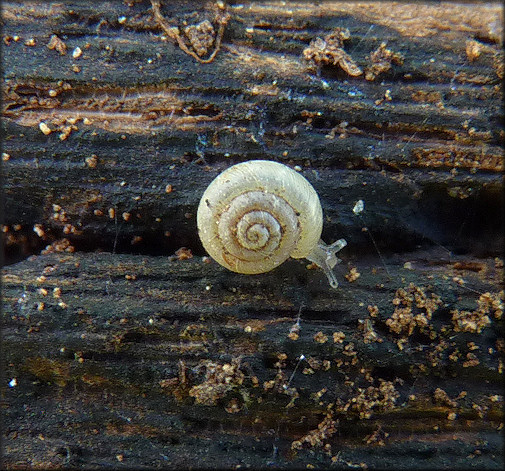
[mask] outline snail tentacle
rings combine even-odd
[[[342,261],[335,254],[347,245],[346,239],[340,239],[330,245],[328,245],[321,240],[320,240],[311,253],[306,256],[307,259],[320,267],[326,275],[332,288],[338,288],[338,282],[333,271],[335,265]]]

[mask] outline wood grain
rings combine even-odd
[[[366,467],[373,468],[470,467],[501,470],[504,460],[502,445],[503,401],[503,100],[502,10],[500,4],[409,4],[390,2],[244,2],[231,4],[221,47],[210,64],[201,64],[164,35],[153,16],[150,1],[119,2],[4,3],[3,163],[5,211],[3,225],[6,263],[2,282],[4,463],[5,468],[197,467]],[[196,207],[206,185],[229,165],[260,157],[298,166],[320,195],[325,216],[323,238],[327,242],[345,237],[344,263],[336,268],[341,288],[332,292],[322,272],[307,269],[305,261],[290,260],[272,272],[256,276],[236,275],[207,260],[196,233]],[[346,29],[350,32],[342,47],[363,72],[372,64],[370,55],[383,44],[404,59],[372,80],[350,76],[338,65],[310,63],[303,56],[312,41]],[[215,20],[218,9],[214,2],[162,2],[163,17],[183,34],[186,26]],[[66,55],[46,46],[54,34],[66,44]],[[181,247],[188,247],[195,257],[183,261],[173,254]],[[359,198],[366,204],[360,217],[351,211]]]

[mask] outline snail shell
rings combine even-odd
[[[272,270],[289,258],[308,258],[321,266],[330,255],[325,250],[321,260],[312,260],[315,252],[321,257],[321,249],[317,246],[321,244],[327,247],[320,239],[322,228],[322,210],[317,193],[305,178],[285,165],[272,161],[254,160],[232,166],[216,177],[204,192],[199,205],[197,215],[197,224],[202,244],[212,258],[225,267],[235,272],[247,274],[263,273]]]

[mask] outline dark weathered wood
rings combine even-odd
[[[299,166],[320,193],[326,216],[325,237],[330,240],[345,235],[361,253],[370,247],[369,238],[360,231],[364,223],[350,211],[359,197],[367,204],[366,224],[373,230],[382,249],[407,250],[428,239],[458,250],[501,251],[501,238],[495,236],[503,226],[502,161],[503,132],[500,46],[496,43],[500,8],[474,5],[459,7],[453,13],[436,6],[363,9],[359,4],[324,3],[318,7],[307,5],[293,7],[254,3],[231,7],[223,47],[212,64],[200,64],[181,50],[174,41],[162,41],[147,1],[133,4],[98,2],[93,5],[68,3],[50,7],[6,4],[6,37],[21,36],[5,45],[5,146],[6,206],[5,225],[20,227],[12,242],[22,233],[36,240],[31,227],[39,223],[48,236],[38,246],[66,235],[80,249],[102,248],[129,251],[136,235],[135,251],[168,254],[185,244],[201,254],[202,250],[196,236],[195,209],[202,191],[219,171],[238,161],[264,157]],[[372,81],[346,75],[338,67],[326,65],[314,73],[302,53],[313,38],[322,38],[336,27],[348,28],[351,36],[344,48],[364,71],[370,64],[369,56],[384,40],[392,51],[403,54],[403,65],[396,65]],[[174,25],[215,18],[211,4],[167,2],[162,10]],[[65,41],[69,52],[65,56],[46,47],[53,32]],[[466,42],[478,38],[481,55],[471,62],[466,52]],[[76,128],[62,142],[61,131],[74,118]],[[37,126],[44,122],[55,131],[46,137]],[[78,59],[71,57],[75,46],[84,51]],[[66,216],[54,219],[54,204]],[[424,19],[411,20],[415,7]],[[37,45],[31,47],[23,44],[32,37]],[[133,214],[127,222],[120,217],[124,212]],[[167,184],[172,184],[172,194],[164,192]],[[383,99],[388,89],[392,101]],[[116,218],[107,216],[113,207]]]
[[[325,467],[414,468],[459,467],[502,468],[503,265],[503,136],[501,31],[503,20],[501,4],[444,4],[244,2],[230,6],[222,46],[211,63],[202,64],[181,50],[173,39],[163,41],[148,1],[112,2],[4,3],[4,83],[3,160],[7,262],[24,259],[3,269],[2,395],[5,467],[171,467]],[[255,276],[236,275],[204,259],[196,228],[196,208],[204,188],[221,170],[236,162],[263,157],[299,167],[320,194],[325,217],[323,237],[328,243],[343,236],[348,242],[336,271],[342,287],[333,292],[321,271],[306,269],[306,261],[290,260],[272,272]],[[347,75],[339,66],[310,64],[303,53],[313,39],[326,36],[337,28],[350,29],[344,50],[363,71],[382,42],[404,59],[372,81]],[[166,1],[161,11],[169,23],[180,28],[216,18],[220,11],[211,3]],[[412,332],[395,332],[393,322],[405,296],[417,296],[411,313],[419,316]],[[54,33],[66,43],[67,55],[46,47]],[[197,255],[187,261],[168,256],[184,245]],[[75,250],[28,257],[54,241],[51,251]],[[358,199],[365,201],[365,211],[358,217],[351,210]],[[430,319],[422,305],[440,299]],[[354,282],[345,279],[354,266],[361,275]],[[468,331],[457,328],[457,312],[462,318]],[[41,121],[53,130],[48,136],[39,129]],[[80,58],[71,56],[76,47],[83,49]],[[472,329],[472,316],[483,325]]]
[[[475,462],[488,469],[504,463],[498,430],[502,421],[501,324],[490,311],[490,324],[479,333],[455,332],[451,310],[476,310],[478,292],[498,291],[502,273],[492,260],[451,257],[435,251],[410,257],[411,269],[403,268],[404,260],[388,261],[389,278],[375,260],[356,260],[361,277],[353,283],[345,282],[338,292],[330,291],[321,273],[306,270],[303,262],[290,261],[272,273],[258,276],[231,275],[215,263],[205,264],[201,258],[169,261],[161,257],[101,254],[64,254],[42,255],[9,267],[4,274],[4,377],[18,384],[4,392],[5,456],[9,464],[96,466],[117,464],[116,454],[131,466],[163,466],[244,465],[263,467],[271,463],[281,466],[330,465],[330,459],[315,446],[316,455],[291,451],[291,444],[319,426],[329,405],[338,424],[336,434],[323,441],[340,460],[376,467],[386,462],[403,466],[464,466]],[[395,290],[412,282],[442,298],[424,334],[417,327],[400,350],[397,343],[401,336],[391,332],[385,321],[393,315]],[[205,380],[206,368],[217,368],[236,364],[237,374],[230,374],[230,382]],[[392,389],[374,396],[363,392],[368,387],[378,388],[384,380]],[[385,449],[365,439],[378,430]],[[299,339],[288,337],[299,315]],[[370,302],[379,308],[377,317],[370,317],[367,307]],[[439,387],[450,396],[444,402],[434,392]],[[333,341],[335,331],[346,335],[341,344]],[[447,274],[466,279],[462,287]],[[279,374],[279,385],[267,388]],[[279,353],[287,356],[276,367]],[[319,400],[313,395],[326,390]]]

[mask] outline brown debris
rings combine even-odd
[[[299,338],[299,335],[300,327],[298,323],[296,323],[291,326],[288,336],[289,339],[295,341]]]
[[[503,305],[504,293],[502,290],[501,292],[494,294],[487,292],[481,295],[477,301],[478,307],[477,309],[473,311],[455,310],[451,311],[455,332],[466,332],[479,333],[491,323],[490,317],[487,315],[493,312],[495,318],[500,319],[503,314]]]
[[[184,260],[191,259],[193,256],[191,250],[185,247],[182,247],[176,251],[175,254],[178,260]]]
[[[457,402],[453,400],[451,400],[447,393],[443,390],[441,388],[437,388],[434,393],[433,397],[434,397],[435,402],[449,407],[455,407],[457,406]]]
[[[60,55],[65,55],[67,52],[67,47],[65,43],[56,35],[53,34],[50,39],[49,44],[48,42],[47,46],[50,50],[54,49],[60,53]]]
[[[368,445],[372,444],[378,446],[385,446],[385,440],[389,437],[389,433],[383,431],[380,425],[378,426],[380,427],[362,440]]]
[[[353,60],[348,53],[344,51],[343,46],[344,41],[350,39],[350,33],[348,29],[337,28],[323,39],[319,38],[312,40],[308,47],[304,49],[303,54],[304,58],[315,66],[319,67],[322,65],[337,65],[350,76],[360,76],[363,72]]]
[[[375,410],[385,411],[393,409],[396,402],[400,395],[392,382],[379,379],[380,383],[378,387],[370,386],[366,389],[362,388],[357,388],[357,394],[349,399],[344,405],[338,407],[337,410],[341,412],[353,411],[358,413],[361,419],[369,419]]]
[[[366,320],[358,319],[358,330],[363,331],[363,340],[365,344],[376,342],[382,343],[382,339],[378,335],[374,329],[373,325],[370,319],[364,319]]]
[[[339,139],[345,139],[349,137],[349,134],[360,134],[364,133],[355,127],[348,127],[350,123],[343,121],[331,129],[329,133],[325,135],[325,139],[333,139],[338,136]]]
[[[481,54],[481,43],[475,40],[469,40],[467,41],[466,42],[466,53],[469,61],[472,62],[476,60]]]
[[[242,407],[238,400],[236,398],[232,398],[229,402],[227,406],[225,408],[226,412],[233,414],[237,413],[241,411]]]
[[[343,341],[345,338],[345,334],[342,332],[334,332],[333,335],[333,339],[334,343],[343,343]]]
[[[474,353],[469,352],[466,356],[466,360],[463,362],[463,366],[464,368],[476,366],[480,364],[480,361]]]
[[[63,141],[64,140],[65,140],[68,138],[72,131],[77,130],[78,130],[78,127],[74,125],[70,125],[62,127],[61,132],[59,136],[59,139]]]
[[[179,376],[161,380],[159,382],[160,387],[167,390],[169,393],[173,394],[176,399],[180,401],[187,397],[189,387],[187,373],[187,368],[185,364],[182,360],[179,360],[178,367],[178,375]]]
[[[367,308],[371,317],[377,317],[379,313],[379,309],[377,305],[368,305],[368,307]]]
[[[143,239],[142,236],[137,235],[133,237],[132,238],[130,242],[131,245],[135,245],[141,243]]]
[[[161,13],[159,0],[151,0],[152,8],[155,20],[169,38],[175,40],[183,51],[201,63],[211,63],[221,48],[221,43],[225,28],[230,18],[230,14],[226,10],[226,3],[219,1],[217,3],[217,11],[214,21],[219,27],[217,33],[211,23],[207,19],[195,25],[188,26],[184,29],[184,33],[192,49],[190,49],[184,40],[178,27],[176,26],[170,26]],[[212,45],[214,45],[214,50],[206,60],[202,58],[209,50]]]
[[[95,168],[97,166],[98,162],[98,157],[96,154],[92,154],[91,157],[86,157],[85,160],[86,165],[91,168]]]
[[[504,53],[501,49],[500,51],[496,52],[493,57],[493,67],[495,70],[496,74],[498,78],[503,79],[505,75],[504,71],[505,69],[505,57]]]
[[[317,429],[312,430],[304,436],[299,439],[292,442],[291,447],[292,449],[301,450],[305,443],[311,447],[321,447],[324,445],[324,441],[332,436],[336,433],[337,429],[338,422],[334,420],[331,413],[328,413],[321,423],[319,423]]]
[[[345,275],[345,277],[349,282],[353,282],[355,281],[361,276],[356,267],[352,267],[349,272],[349,273]]]
[[[74,246],[72,246],[70,242],[67,238],[65,238],[56,241],[49,245],[47,245],[45,249],[41,251],[41,254],[47,254],[60,252],[64,252],[73,253],[75,250]]]
[[[210,361],[205,361],[202,363],[206,369],[204,381],[200,384],[192,387],[189,391],[189,395],[195,398],[197,404],[208,405],[216,405],[218,400],[223,397],[232,389],[242,385],[245,377],[244,373],[240,369],[239,360],[232,360],[231,363],[220,364]]]
[[[487,265],[483,262],[468,261],[464,261],[462,262],[454,262],[453,266],[455,270],[461,270],[477,272],[481,272],[481,271],[485,272],[487,269]]]
[[[391,331],[406,337],[410,336],[416,327],[422,329],[428,326],[432,316],[433,312],[437,310],[442,301],[439,296],[432,294],[429,298],[421,287],[417,287],[412,283],[406,288],[401,288],[396,291],[395,296],[392,302],[396,307],[393,313],[386,323]]]
[[[215,35],[215,31],[212,25],[209,20],[205,20],[195,25],[191,25],[184,28],[184,32],[195,52],[201,57],[205,55],[211,47],[214,42]]]
[[[448,168],[455,168],[489,170],[495,172],[502,172],[504,168],[504,162],[502,154],[490,151],[486,152],[485,151],[473,152],[466,150],[451,149],[446,147],[442,148],[437,148],[425,149],[420,147],[412,149],[412,154],[417,164],[421,167],[425,167],[434,169],[443,167]]]
[[[45,383],[54,384],[59,387],[63,387],[67,385],[71,378],[70,373],[70,366],[68,362],[54,360],[48,358],[36,357],[34,358],[27,358],[24,365],[27,371],[35,376],[39,380]]]
[[[503,303],[505,299],[505,291],[500,291],[500,292],[493,294],[489,292],[482,294],[479,298],[477,302],[480,310],[487,312],[493,311],[494,317],[497,319],[501,319],[503,312],[504,307]]]
[[[401,54],[392,52],[391,50],[386,48],[386,43],[382,42],[376,51],[372,52],[370,55],[370,59],[371,65],[365,69],[365,80],[372,81],[380,74],[386,72],[392,68],[392,64],[399,65],[403,65],[403,57]]]
[[[328,340],[328,338],[323,332],[319,331],[313,337],[315,342],[320,343],[326,343]]]
[[[451,310],[453,325],[454,323],[454,330],[457,332],[465,332],[480,333],[483,328],[487,327],[490,323],[489,317],[478,310],[471,312],[469,311]]]
[[[434,91],[416,90],[411,94],[411,98],[414,102],[423,103],[432,103],[434,104],[442,102],[442,95],[440,91]]]

